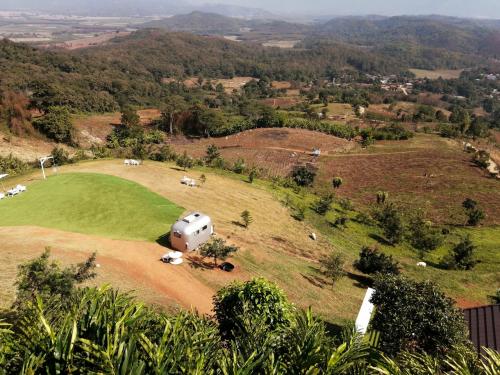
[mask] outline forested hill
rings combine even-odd
[[[123,38],[117,38],[107,45],[76,51],[46,51],[4,40],[0,41],[0,91],[8,89],[32,92],[34,101],[41,107],[52,105],[65,105],[82,111],[107,111],[115,109],[119,103],[124,101],[141,104],[154,104],[165,95],[166,85],[162,84],[163,78],[180,78],[196,75],[207,77],[231,77],[235,75],[305,81],[328,75],[334,70],[349,67],[372,73],[396,73],[406,68],[395,60],[387,59],[353,47],[337,43],[326,46],[313,46],[309,49],[285,50],[229,41],[221,38],[205,37],[182,33],[173,33],[157,30],[142,30]]]
[[[490,20],[473,20],[434,16],[397,16],[399,17],[381,18],[358,17],[336,18],[317,26],[312,33],[317,36],[326,37],[354,44],[375,46],[380,47],[390,45],[404,45],[408,47],[431,48],[466,54],[480,54],[494,56],[500,56],[500,21]]]

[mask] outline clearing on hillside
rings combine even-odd
[[[39,181],[30,185],[27,192],[15,197],[0,201],[0,226],[39,226],[80,233],[98,235],[110,238],[121,239],[154,241],[169,231],[171,225],[183,211],[183,209],[157,194],[134,182],[113,176],[90,173],[72,173],[49,177],[46,181]]]
[[[444,70],[433,70],[413,69],[409,69],[418,79],[422,78],[435,79],[441,78],[446,79],[456,79],[460,77],[460,75],[463,71],[463,69],[448,70],[442,69]]]

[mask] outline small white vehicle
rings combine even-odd
[[[139,166],[140,165],[140,161],[133,159],[125,159],[124,162],[125,165],[135,166]]]
[[[21,192],[16,188],[14,188],[7,191],[7,196],[12,197],[13,197],[19,194]]]
[[[17,189],[20,193],[25,192],[26,192],[27,188],[26,186],[22,185],[18,184],[20,185],[17,185],[15,189]]]

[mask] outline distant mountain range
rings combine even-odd
[[[272,17],[272,14],[261,9],[223,4],[207,4],[196,6],[182,0],[1,0],[0,5],[0,10],[17,10],[45,12],[55,14],[66,14],[88,16],[142,16],[169,15],[192,12],[196,10],[200,11],[217,13],[231,17],[246,18],[267,18]]]

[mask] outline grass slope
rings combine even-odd
[[[36,182],[29,186],[28,192],[16,197],[0,201],[0,226],[14,226],[33,225],[59,229],[74,232],[104,236],[109,238],[154,241],[169,231],[171,225],[183,211],[183,209],[157,194],[134,182],[120,178],[107,175],[90,173],[70,173],[51,177],[44,181]]]

